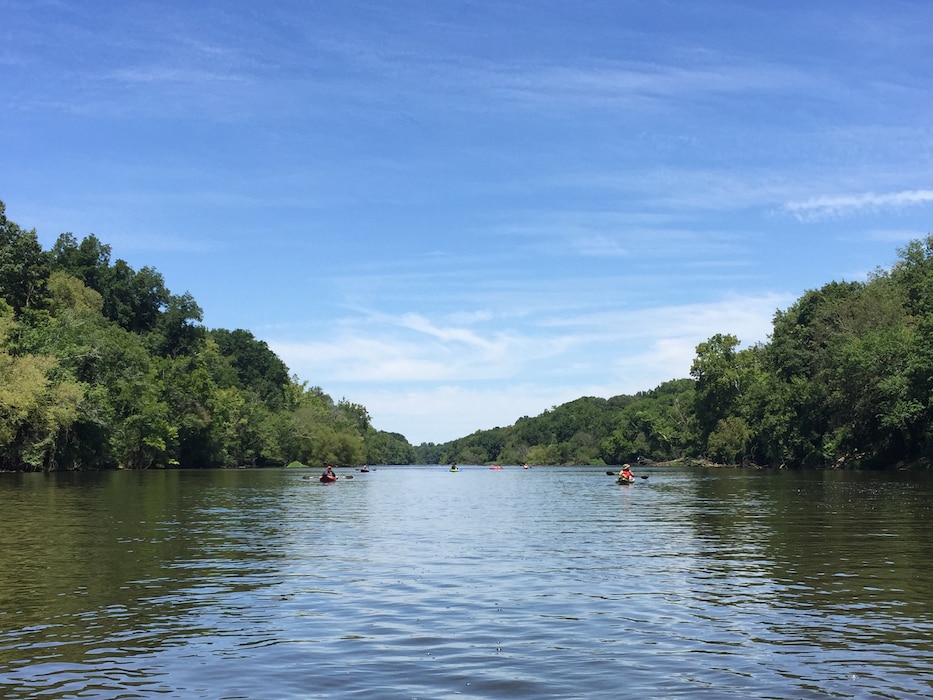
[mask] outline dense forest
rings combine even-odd
[[[615,464],[638,460],[695,460],[776,467],[927,468],[933,451],[933,236],[906,245],[890,270],[876,270],[867,282],[834,282],[807,292],[789,308],[775,313],[770,341],[743,349],[735,335],[717,334],[697,346],[689,378],[676,379],[634,396],[584,397],[503,428],[483,430],[445,444],[412,446],[403,435],[376,430],[365,407],[343,399],[336,402],[321,389],[298,380],[267,345],[247,330],[205,329],[201,309],[190,294],[173,295],[154,268],[133,269],[94,236],[60,235],[50,250],[43,250],[35,233],[9,221],[0,201],[0,470],[269,466],[282,465],[451,463]]]
[[[244,330],[204,329],[202,311],[190,294],[171,294],[158,271],[147,267],[135,271],[124,260],[111,261],[111,249],[91,234],[79,242],[71,233],[61,234],[50,251],[42,250],[34,230],[25,230],[6,218],[5,206],[0,201],[0,469],[19,470],[259,466],[280,465],[296,461],[306,464],[408,463],[414,459],[413,449],[402,435],[375,430],[365,407],[343,400],[335,402],[319,388],[298,381],[265,343]]]
[[[688,379],[672,381],[644,393],[607,399],[583,398],[555,408],[536,418],[523,418],[513,426],[480,432],[444,445],[418,447],[419,458],[461,462],[618,463],[642,459],[659,461],[686,460],[774,467],[833,468],[929,468],[933,451],[933,235],[904,246],[891,270],[876,270],[865,283],[834,282],[807,292],[788,309],[776,312],[769,342],[741,349],[738,337],[720,333],[698,345]]]

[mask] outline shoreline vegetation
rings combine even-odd
[[[736,336],[720,332],[697,346],[689,378],[673,379],[645,392],[608,398],[582,397],[505,427],[479,431],[446,443],[411,445],[403,435],[375,429],[365,406],[331,396],[293,375],[265,343],[246,330],[208,329],[202,325],[202,311],[190,293],[172,294],[155,268],[133,269],[92,234],[80,240],[66,232],[44,251],[35,233],[9,220],[0,200],[0,471],[44,471],[165,468],[221,468],[307,465],[452,464],[615,465],[630,462],[715,467],[849,469],[929,469],[933,452],[933,236],[907,244],[890,270],[877,269],[866,282],[833,282],[806,292],[787,309],[775,311],[770,341],[741,349]]]

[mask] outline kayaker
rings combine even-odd
[[[322,474],[322,478],[333,480],[337,478],[331,466],[327,465],[323,473]]]
[[[624,464],[622,469],[619,473],[619,478],[630,479],[634,479],[634,475],[630,468],[629,464]]]

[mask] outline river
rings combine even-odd
[[[323,486],[305,470],[222,470],[0,475],[0,696],[4,698],[282,698],[913,698],[933,695],[933,481],[929,475],[644,468],[631,486],[617,486],[604,468],[505,467],[502,471],[467,466],[454,475],[442,467],[380,467],[369,473],[345,469],[338,483]]]

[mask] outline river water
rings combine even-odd
[[[604,468],[466,468],[454,475],[442,467],[384,467],[324,486],[303,470],[163,471],[62,474],[0,474],[0,698],[251,698],[913,698],[933,695],[933,485],[928,475],[766,472],[646,468],[633,486],[617,486]]]

